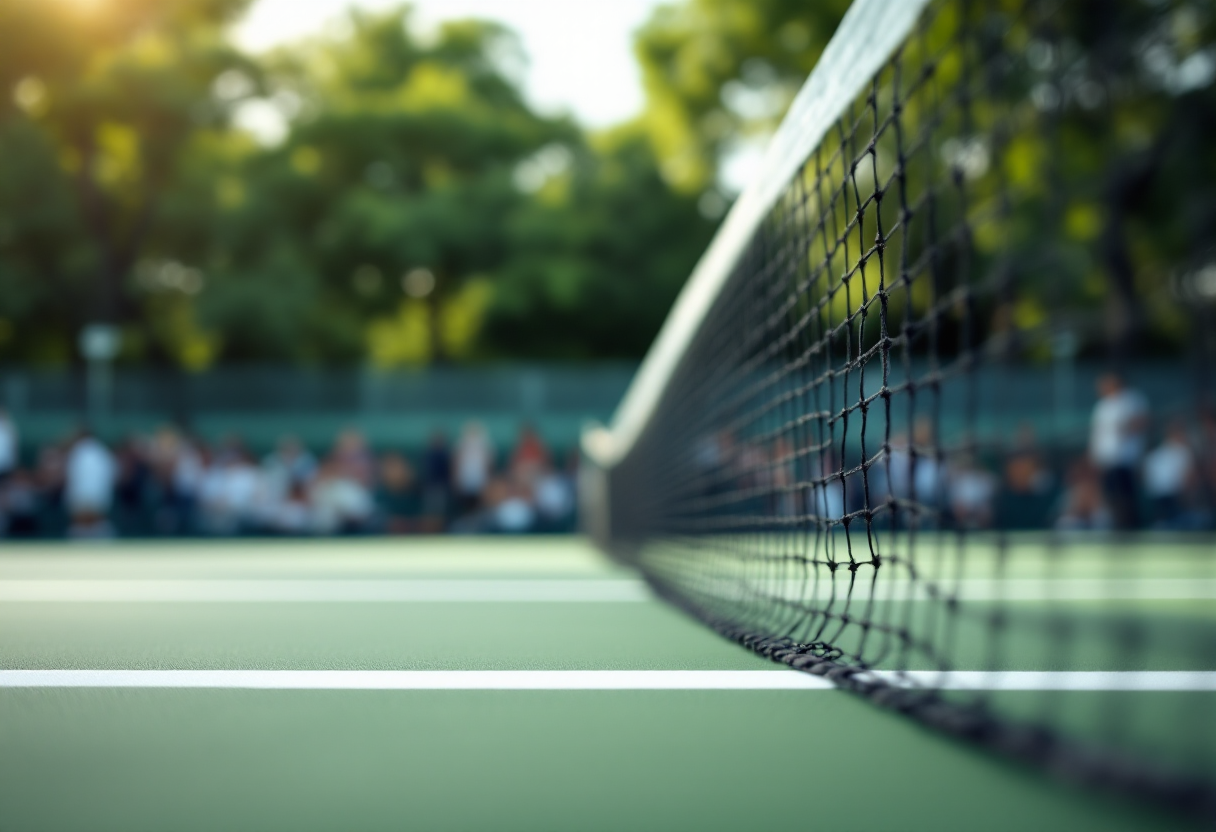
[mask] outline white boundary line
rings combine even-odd
[[[417,603],[458,602],[535,603],[542,602],[615,603],[644,602],[652,598],[643,581],[632,579],[511,579],[327,580],[294,580],[270,579],[256,580],[28,580],[0,581],[0,602],[406,602]]]
[[[115,580],[0,580],[0,602],[126,603],[375,602],[424,603],[482,602],[487,603],[642,603],[652,598],[644,582],[633,579],[257,579],[212,579],[184,580],[121,579]],[[1020,602],[1164,600],[1216,600],[1216,579],[1149,579],[963,580],[957,585],[942,583],[942,592],[954,592],[960,600]],[[924,586],[897,581],[877,586],[875,601],[930,601]],[[798,583],[788,587],[792,598],[807,588]],[[831,593],[827,584],[818,588],[821,602]],[[838,582],[837,593],[842,599],[848,585]],[[868,596],[868,585],[857,589]]]
[[[0,670],[0,688],[107,688],[320,690],[831,690],[832,682],[811,674],[780,670],[742,671],[533,670],[509,671],[279,670]],[[928,685],[954,690],[1045,691],[1216,691],[1216,671],[1090,672],[946,672],[916,671],[903,674],[876,671],[873,676],[906,688]]]
[[[928,590],[935,587],[938,592],[937,599],[952,597],[963,601],[982,602],[994,601],[1009,602],[1140,601],[1216,600],[1216,580],[1205,578],[1159,578],[1141,579],[1065,578],[1043,579],[1028,578],[941,580],[928,579],[916,582],[900,578],[877,582],[873,591],[873,600],[884,602],[930,601],[935,599]],[[835,590],[835,598],[842,599],[848,595],[849,582],[838,575],[834,583],[830,580],[787,581],[785,585],[757,582],[756,592],[763,595],[782,595],[795,600],[802,599],[804,594],[811,596],[819,603],[825,603]],[[712,588],[721,596],[731,598],[746,584],[723,581]],[[853,597],[871,598],[870,582],[860,578],[853,590]]]

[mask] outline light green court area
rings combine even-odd
[[[747,829],[900,830],[1118,830],[1175,828],[1174,822],[1124,802],[1082,793],[949,740],[839,691],[673,691],[259,690],[64,688],[0,688],[0,830],[248,829],[738,830]],[[551,580],[602,582],[630,580],[630,573],[605,561],[580,540],[413,540],[5,547],[0,557],[0,669],[753,670],[788,672],[751,655],[655,600],[580,602],[395,601],[261,602],[89,602],[12,600],[7,588],[34,581],[422,581]],[[1134,694],[1162,697],[1162,713],[1175,712],[1180,694]]]

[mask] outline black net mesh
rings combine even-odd
[[[743,645],[933,724],[1073,777],[1153,796],[1189,812],[1213,814],[1216,739],[1216,653],[1216,560],[1211,533],[1216,468],[1212,310],[1216,291],[1216,102],[1213,4],[1178,2],[971,3],[932,2],[906,41],[833,126],[760,225],[626,456],[608,471],[610,546],[644,573],[659,593]],[[1154,693],[1122,689],[1139,684],[1170,687]]]

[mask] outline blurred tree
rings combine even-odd
[[[690,0],[660,7],[638,33],[635,49],[641,68],[647,98],[646,125],[661,161],[664,178],[683,192],[700,193],[721,185],[719,174],[725,161],[748,148],[761,145],[776,127],[833,34],[851,0],[820,0],[811,4],[800,0]]]
[[[439,361],[462,351],[472,336],[454,337],[446,323],[462,318],[462,307],[485,302],[481,287],[465,292],[470,282],[494,272],[508,256],[505,221],[526,199],[512,179],[515,167],[545,147],[576,140],[579,132],[569,122],[540,117],[527,106],[511,73],[519,55],[514,36],[497,25],[468,21],[448,23],[426,42],[412,29],[407,8],[380,13],[352,13],[348,34],[277,54],[268,67],[278,94],[303,103],[282,146],[245,161],[240,179],[245,196],[231,210],[231,220],[210,254],[214,276],[200,302],[201,320],[225,334],[224,357],[237,359],[268,355],[261,306],[272,319],[285,304],[303,307],[279,318],[297,321],[297,334],[276,339],[295,357],[357,358],[368,348],[379,363]]]
[[[1016,299],[984,308],[992,331],[1009,331],[1018,350],[1046,358],[1060,334],[1079,337],[1081,350],[1122,358],[1147,348],[1175,351],[1194,331],[1178,318],[1175,290],[1216,265],[1210,230],[1216,223],[1211,188],[1191,186],[1197,177],[1216,179],[1216,55],[1210,47],[1216,28],[1216,5],[1210,0],[1164,0],[1157,2],[1085,0],[1056,8],[1049,31],[1035,32],[1020,16],[1011,16],[1007,45],[1024,54],[1008,71],[1007,88],[981,94],[1015,94],[1031,112],[1001,127],[1002,145],[988,147],[983,140],[985,109],[976,107],[969,115],[982,123],[965,124],[960,108],[943,113],[936,132],[944,163],[961,163],[979,193],[999,186],[1017,189],[1026,208],[1002,223],[982,222],[974,229],[981,254],[1012,234],[1015,248]],[[636,46],[647,94],[646,125],[667,182],[684,193],[703,194],[702,207],[712,207],[724,189],[722,170],[770,135],[819,58],[849,4],[849,0],[690,0],[660,8],[640,31]],[[946,75],[983,62],[982,54],[964,55],[933,31],[948,32],[953,6],[946,5],[930,27],[927,46]]]
[[[151,336],[148,319],[129,282],[136,264],[155,244],[161,224],[162,195],[172,187],[197,136],[224,127],[231,107],[214,94],[214,85],[224,73],[238,67],[253,70],[224,40],[224,27],[243,7],[247,0],[99,0],[95,2],[0,0],[0,91],[0,156],[11,161],[0,168],[0,320],[4,320],[0,349],[15,358],[34,360],[71,360],[74,331],[90,319],[132,325]],[[150,337],[151,357],[166,357],[166,345]]]
[[[1069,247],[1063,253],[1070,268],[1061,272],[1071,293],[1064,297],[1064,312],[1089,343],[1121,362],[1148,349],[1176,351],[1190,338],[1202,336],[1179,313],[1179,297],[1199,269],[1216,267],[1212,230],[1216,225],[1216,48],[1216,4],[1210,0],[1181,0],[1152,4],[1087,0],[1062,8],[1060,28],[1069,35],[1054,47],[1031,41],[1040,53],[1030,63],[1038,85],[1031,92],[1040,108],[1056,118],[1065,155],[1044,166],[1080,196],[1039,218],[1040,222],[1060,221]],[[1039,284],[1039,294],[1048,309],[1061,301],[1059,287]],[[1190,300],[1211,306],[1214,298],[1195,295]],[[1041,137],[1023,136],[1026,145]]]
[[[696,198],[674,192],[664,182],[642,126],[636,123],[610,131],[577,148],[572,159],[542,157],[520,172],[525,186],[535,190],[535,198],[513,217],[509,229],[513,255],[499,275],[485,335],[486,346],[498,352],[541,358],[634,358],[645,354],[680,289],[711,237],[715,224],[698,213]]]

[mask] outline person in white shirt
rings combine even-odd
[[[1167,430],[1164,440],[1144,458],[1144,483],[1145,491],[1153,507],[1155,526],[1159,528],[1173,528],[1177,526],[1182,516],[1186,500],[1186,492],[1192,483],[1196,469],[1194,456],[1187,440],[1185,428],[1179,423],[1172,423]]]
[[[540,477],[535,486],[534,501],[541,529],[549,531],[567,531],[572,523],[576,506],[575,477],[578,457],[576,453],[570,453],[565,470],[559,471],[550,467]]]
[[[114,532],[108,521],[117,477],[117,463],[106,446],[85,430],[81,433],[68,452],[65,471],[65,503],[73,522],[68,533],[73,537],[109,537]]]
[[[911,444],[905,434],[898,434],[891,442],[888,451],[880,457],[877,463],[869,467],[869,504],[874,507],[890,497],[904,503],[915,503],[905,509],[916,516],[941,506],[944,498],[945,471],[935,454],[937,443],[932,426],[927,420],[921,419],[915,425]]]
[[[0,408],[0,485],[14,472],[18,464],[18,436],[16,426],[3,408]]]
[[[456,491],[461,513],[468,513],[476,509],[481,502],[481,497],[487,486],[494,466],[494,449],[484,428],[478,423],[472,422],[465,426],[456,447],[453,471]]]
[[[994,504],[998,489],[998,481],[996,477],[978,464],[973,455],[965,454],[952,465],[948,485],[951,513],[959,527],[972,529],[992,527],[994,518]]]
[[[205,532],[217,535],[233,535],[248,530],[249,525],[257,520],[256,514],[261,483],[260,470],[247,457],[239,447],[231,447],[218,452],[200,480],[198,494],[201,521]]]
[[[1118,375],[1108,372],[1098,379],[1099,399],[1092,414],[1089,453],[1092,462],[1098,470],[1104,495],[1113,517],[1115,527],[1121,530],[1135,529],[1139,524],[1137,471],[1144,452],[1148,418],[1148,403],[1141,394],[1126,387]]]
[[[309,491],[309,501],[314,532],[322,534],[356,534],[366,531],[375,511],[375,504],[370,491],[356,478],[351,476],[339,461],[332,459],[322,465]]]
[[[833,451],[827,450],[822,452],[818,464],[818,473],[807,496],[807,512],[815,523],[822,528],[829,528],[840,521],[845,513],[845,491],[843,478],[835,476],[839,473],[840,465]]]
[[[315,475],[317,468],[316,458],[293,436],[285,436],[279,439],[276,449],[264,458],[262,465],[266,486],[275,497],[285,497],[296,485],[307,485]]]
[[[503,533],[516,534],[532,531],[536,520],[536,511],[525,483],[501,478],[496,480],[487,488],[486,501],[489,507],[490,530]]]

